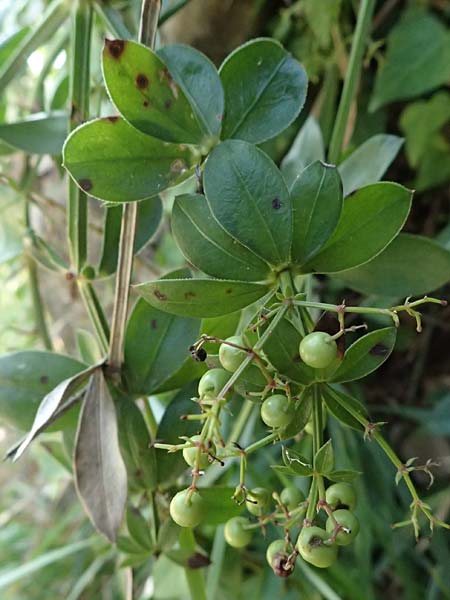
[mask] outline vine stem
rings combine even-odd
[[[131,280],[137,217],[137,202],[124,204],[122,216],[117,273],[109,349],[109,358],[108,362],[111,369],[119,371],[123,361],[123,345],[128,306],[130,284]],[[139,41],[152,49],[154,45],[161,4],[160,0],[143,0],[141,10]]]
[[[355,32],[353,39],[348,68],[344,83],[341,97],[335,122],[331,138],[329,152],[329,161],[334,164],[338,162],[340,157],[352,102],[356,92],[361,69],[362,61],[370,28],[371,21],[375,5],[375,0],[361,0]]]

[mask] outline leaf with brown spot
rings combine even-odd
[[[191,175],[196,159],[189,148],[162,142],[138,131],[121,118],[112,122],[108,117],[91,121],[75,129],[66,140],[63,150],[64,165],[75,182],[92,196],[102,200],[119,203],[147,199],[179,183]]]
[[[129,41],[118,56],[111,54],[111,45],[105,45],[103,56],[103,74],[109,94],[116,107],[128,122],[138,130],[162,140],[170,142],[182,142],[192,144],[201,143],[205,135],[183,90],[179,87],[162,60],[155,52],[138,43]]]
[[[135,290],[151,305],[163,311],[178,315],[190,317],[214,317],[234,312],[252,304],[269,292],[271,288],[266,284],[241,281],[234,281],[214,279],[163,279],[134,286]],[[190,299],[186,300],[186,293],[190,293]]]
[[[77,434],[74,459],[76,488],[88,515],[94,526],[112,542],[116,541],[118,531],[122,521],[127,497],[127,474],[124,462],[119,448],[117,418],[113,400],[101,370],[96,370],[93,375],[84,402],[80,418]]]

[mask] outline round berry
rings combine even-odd
[[[198,385],[198,394],[200,398],[207,396],[217,397],[220,392],[228,381],[230,377],[229,373],[223,369],[217,368],[206,371],[200,379]]]
[[[187,464],[191,466],[191,467],[195,467],[196,460],[198,451],[198,446],[201,442],[201,435],[196,435],[190,438],[191,446],[183,449],[183,457]],[[205,447],[208,443],[203,443],[200,455],[199,466],[198,464],[199,469],[205,469],[210,463],[207,452]],[[216,450],[214,444],[211,442],[208,447],[211,453],[214,455]]]
[[[185,489],[177,493],[172,499],[170,506],[170,515],[175,522],[182,527],[195,527],[200,523],[204,515],[205,509],[205,505],[204,501],[198,492],[195,491],[188,497],[189,489]]]
[[[359,520],[357,518],[351,511],[344,509],[340,509],[333,512],[333,517],[340,526],[344,528],[339,530],[336,537],[336,544],[345,546],[351,543],[355,539],[359,532],[360,528]],[[332,518],[328,517],[326,524],[326,530],[330,535],[334,532],[335,524]]]
[[[300,554],[305,561],[319,568],[328,568],[337,558],[337,545],[329,542],[329,534],[323,529],[316,526],[303,528],[298,538],[297,547]]]
[[[356,493],[354,488],[351,484],[344,482],[340,482],[332,485],[326,490],[325,498],[328,505],[330,505],[334,510],[338,508],[346,508],[352,511],[355,509],[357,502]]]
[[[265,424],[273,428],[279,428],[286,427],[292,421],[294,414],[294,407],[293,405],[286,396],[279,394],[275,394],[265,399],[261,407],[261,417]]]
[[[286,506],[288,510],[292,510],[299,506],[305,499],[305,495],[299,490],[294,486],[288,486],[281,491],[280,498],[282,503]]]
[[[308,435],[313,435],[314,428],[313,423],[313,418],[312,413],[304,429],[305,433],[310,434]],[[326,426],[327,412],[326,408],[324,404],[322,404],[322,430],[324,430]]]
[[[219,360],[224,369],[230,372],[236,371],[237,369],[245,359],[248,354],[247,352],[223,342],[219,348]],[[242,336],[233,336],[226,339],[225,341],[238,346],[245,347],[246,345]]]
[[[274,558],[278,555],[285,555],[289,553],[286,550],[286,542],[283,538],[272,542],[267,548],[266,553],[266,558],[268,563],[272,568]]]
[[[249,521],[244,517],[237,516],[230,519],[226,522],[224,530],[224,536],[227,543],[231,546],[237,548],[243,547],[249,544],[252,538],[252,530],[248,529]]]
[[[252,514],[256,516],[260,516],[267,512],[267,508],[269,507],[271,498],[270,493],[267,489],[261,487],[257,487],[247,492],[246,505],[248,511]]]
[[[328,333],[322,332],[313,332],[304,337],[300,343],[299,350],[301,358],[305,364],[316,369],[320,369],[328,367],[336,358],[337,354],[337,347],[336,343]]]

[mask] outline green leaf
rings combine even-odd
[[[188,194],[176,197],[173,208],[172,217],[172,232],[179,247],[189,262],[205,273],[212,276],[232,279],[238,277],[242,280],[249,281],[262,281],[267,279],[270,270],[268,265],[252,252],[237,241],[221,227],[212,214],[204,196],[197,194]]]
[[[388,327],[371,332],[360,338],[346,350],[343,360],[333,375],[331,376],[330,380],[337,383],[342,383],[352,381],[363,378],[377,369],[385,362],[390,355],[394,347],[397,333],[395,327]]]
[[[386,171],[397,155],[403,143],[403,139],[397,136],[385,134],[379,134],[370,138],[362,144],[348,157],[337,167],[342,180],[344,191],[344,196],[347,196],[357,189],[370,184],[378,182],[383,176]]]
[[[310,477],[313,473],[313,467],[309,461],[304,457],[293,449],[289,448],[283,446],[282,451],[282,456],[285,466],[292,470],[295,474],[304,477]]]
[[[126,516],[127,528],[131,538],[141,546],[145,550],[152,550],[153,545],[149,523],[142,515],[138,509],[134,507],[130,507],[127,511]]]
[[[120,449],[127,468],[128,478],[128,484],[131,491],[146,491],[155,489],[157,482],[156,450],[151,446],[151,441],[148,429],[141,411],[133,400],[122,396],[117,404],[117,414],[119,430],[119,439]]]
[[[162,47],[157,53],[168,67],[169,71],[186,96],[193,110],[199,124],[205,135],[218,138],[220,132],[224,109],[224,93],[219,75],[214,65],[204,54],[189,46],[180,44]]]
[[[197,393],[197,385],[192,383],[183,388],[173,399],[168,406],[164,414],[158,427],[157,436],[158,441],[168,444],[178,444],[183,443],[179,436],[186,436],[190,437],[198,433],[199,427],[198,422],[192,421],[181,420],[180,417],[187,414],[197,414],[200,412],[198,404],[191,400]],[[187,464],[184,460],[181,451],[170,453],[165,450],[156,449],[158,482],[166,486],[176,479],[180,474],[188,468]]]
[[[147,302],[163,311],[182,316],[203,318],[218,316],[234,312],[251,304],[269,292],[269,287],[263,284],[229,280],[207,279],[164,279],[133,286],[137,293],[144,297]]]
[[[78,427],[74,459],[76,488],[85,509],[94,526],[113,543],[117,538],[117,534],[123,518],[127,496],[127,472],[119,448],[117,418],[113,400],[101,370],[96,370],[92,376],[90,385],[85,397]]]
[[[209,525],[218,525],[225,522],[231,518],[239,515],[244,510],[244,505],[238,505],[232,498],[235,488],[216,486],[212,487],[199,489],[200,495],[205,502],[205,509],[206,513],[202,523]]]
[[[120,234],[122,214],[122,206],[106,207],[102,249],[98,269],[100,275],[109,275],[115,272],[117,267]],[[134,244],[134,254],[139,253],[150,240],[157,230],[161,220],[163,211],[161,199],[157,196],[138,202],[138,207],[136,233]]]
[[[388,38],[388,47],[385,63],[378,72],[373,95],[370,106],[373,111],[382,106],[395,100],[413,98],[448,82],[450,75],[450,39],[444,24],[424,8],[412,8],[404,13],[399,23],[392,29]]]
[[[188,347],[195,342],[199,335],[200,321],[196,319],[175,316],[161,311],[149,305],[142,297],[137,302],[129,319],[126,331],[124,353],[124,375],[131,391],[148,395],[152,394],[167,380],[180,369],[188,355]]]
[[[309,367],[301,360],[299,352],[299,346],[302,338],[296,328],[286,319],[282,319],[272,331],[269,342],[264,346],[264,351],[269,361],[276,370],[291,380],[303,385],[306,385],[315,380],[315,373],[313,369]]]
[[[339,274],[339,279],[351,288],[363,293],[397,297],[423,294],[430,292],[440,287],[450,280],[450,252],[431,239],[409,234],[401,234],[377,257],[365,265]]]
[[[39,406],[30,430],[24,439],[13,453],[7,453],[12,457],[14,461],[18,460],[38,434],[47,428],[49,422],[55,414],[57,410],[63,406],[65,402],[79,390],[95,370],[99,368],[98,364],[92,366],[61,382],[50,392],[43,398]]]
[[[274,137],[288,127],[297,116],[303,106],[306,97],[307,83],[306,73],[299,63],[276,41],[268,39],[256,39],[245,44],[234,51],[225,61],[219,70],[225,93],[225,113],[222,129],[222,139],[233,138],[243,140],[257,144]]]
[[[401,114],[400,121],[400,126],[406,137],[406,145],[405,149],[410,165],[417,168],[421,160],[425,158],[427,152],[432,144],[433,138],[450,119],[450,95],[447,91],[441,90],[433,95],[429,100],[422,100],[408,104]]]
[[[304,272],[313,271],[323,273],[332,273],[346,270],[365,263],[372,259],[378,254],[397,236],[407,217],[410,209],[412,193],[397,183],[383,182],[367,186],[359,190],[345,200],[340,219],[336,229],[326,245],[313,260],[303,267]]]
[[[117,540],[117,549],[121,552],[128,555],[141,557],[145,556],[147,559],[150,552],[138,542],[131,537],[123,536],[119,536]]]
[[[50,393],[61,382],[77,374],[85,369],[86,365],[74,359],[64,355],[54,353],[37,351],[22,351],[0,356],[0,417],[2,422],[23,431],[28,431],[32,425],[37,410],[43,397]],[[64,417],[53,426],[59,429],[67,425],[68,419]]]
[[[255,146],[243,141],[230,140],[218,145],[208,157],[204,172],[204,187],[207,200],[215,217],[224,229],[253,252],[273,265],[286,264],[289,258],[292,222],[291,207],[288,190],[280,172],[270,158]]]
[[[20,255],[23,250],[23,236],[13,223],[8,223],[3,214],[0,223],[0,265]]]
[[[82,329],[76,329],[76,341],[78,353],[82,361],[86,364],[92,365],[100,362],[101,358],[101,354],[96,337],[89,331]]]
[[[293,215],[293,226],[291,256],[294,263],[301,265],[311,259],[326,243],[337,226],[342,208],[342,184],[336,167],[317,161],[308,166],[294,182],[290,191]]]
[[[45,155],[43,154],[57,155],[61,153],[67,133],[68,125],[68,118],[66,114],[62,112],[47,113],[36,113],[20,121],[10,123],[0,124],[0,139],[13,147],[30,154]]]
[[[120,40],[106,40],[103,52],[103,73],[108,92],[117,109],[131,125],[142,132],[168,142],[196,144],[202,141],[204,134],[183,89],[177,82],[166,65],[157,54],[150,49],[136,42]]]
[[[317,452],[314,458],[314,468],[315,472],[326,475],[331,472],[334,468],[334,453],[332,443],[329,439]]]
[[[322,390],[322,397],[328,410],[338,421],[347,426],[360,432],[364,430],[364,428],[357,419],[348,412],[345,407],[348,406],[366,419],[368,418],[366,409],[364,405],[360,403],[357,399],[333,388],[329,386],[324,386]]]
[[[349,470],[336,470],[326,474],[326,478],[334,482],[346,482],[350,483],[354,481],[357,477],[361,475],[361,473],[357,471]]]
[[[280,432],[280,440],[289,439],[295,436],[304,429],[311,416],[312,410],[312,398],[311,394],[305,391],[301,395],[300,399],[296,402],[294,414],[293,418],[290,424]]]
[[[319,124],[313,116],[309,116],[299,131],[290,149],[281,162],[281,170],[288,186],[291,186],[297,178],[307,166],[316,161],[323,161],[325,158],[325,153],[323,137]]]
[[[0,44],[0,67],[4,65],[11,55],[30,31],[32,29],[29,27],[23,27],[17,31],[13,34],[4,39]]]
[[[195,161],[189,149],[182,146],[164,143],[136,130],[119,117],[109,117],[88,122],[74,130],[66,140],[63,150],[64,166],[80,188],[97,198],[112,202],[125,202],[145,199],[179,183],[189,175],[188,170]]]

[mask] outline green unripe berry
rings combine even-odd
[[[219,360],[224,369],[230,372],[235,372],[249,354],[245,351],[222,342],[219,348]],[[224,341],[243,347],[247,346],[242,336],[231,336]]]
[[[230,378],[230,374],[223,369],[217,368],[206,371],[199,381],[198,388],[198,394],[200,398],[207,396],[217,397],[218,395]]]
[[[330,505],[334,510],[338,508],[346,508],[352,511],[355,509],[357,502],[356,493],[354,488],[351,484],[344,482],[340,482],[332,485],[326,490],[325,498],[328,505]]]
[[[304,363],[313,368],[318,369],[326,368],[336,359],[337,353],[337,347],[336,343],[328,333],[324,332],[313,332],[304,337],[300,343],[299,350],[300,356]]]
[[[285,395],[275,394],[265,399],[261,407],[261,417],[265,424],[273,428],[279,428],[286,427],[292,421],[294,414],[294,406]]]
[[[288,486],[281,491],[280,498],[281,502],[286,506],[288,510],[292,510],[298,507],[300,503],[302,503],[305,499],[304,494],[294,486]]]
[[[270,492],[265,488],[260,487],[256,487],[247,493],[246,504],[247,510],[252,514],[256,516],[260,516],[264,514],[269,506],[271,497]]]
[[[195,467],[196,459],[198,451],[198,445],[201,441],[201,435],[196,435],[190,438],[193,445],[189,447],[183,448],[183,457],[187,464],[191,466],[191,467]],[[200,456],[199,465],[199,469],[204,469],[209,466],[210,462],[208,456],[208,454],[203,447]],[[210,452],[214,455],[216,450],[214,444],[210,442],[209,448]]]
[[[333,512],[333,516],[337,523],[346,529],[339,530],[336,537],[336,544],[345,546],[352,543],[358,534],[360,529],[359,519],[351,511],[344,509],[340,509]],[[326,524],[326,530],[330,535],[334,532],[335,524],[332,518],[328,517]]]
[[[237,548],[243,547],[249,544],[252,538],[252,530],[245,528],[249,525],[249,521],[244,517],[237,516],[230,519],[226,522],[224,530],[224,536],[227,543],[231,546]]]
[[[300,554],[305,561],[319,568],[328,568],[337,558],[337,553],[338,549],[336,544],[324,543],[329,541],[329,535],[325,530],[316,526],[312,527],[304,527],[300,533],[297,544],[297,548]]]
[[[195,527],[200,523],[204,515],[205,509],[205,505],[204,501],[198,492],[194,491],[188,498],[189,489],[185,489],[177,493],[172,499],[170,506],[170,515],[175,522],[182,527]]]

